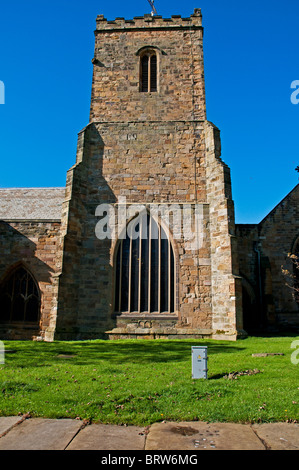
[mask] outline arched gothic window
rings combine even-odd
[[[175,309],[175,267],[173,247],[164,229],[149,214],[138,216],[127,225],[126,237],[120,240],[117,247],[115,262],[115,313],[173,313]]]
[[[40,300],[40,296],[38,287],[32,276],[23,266],[19,266],[11,273],[6,278],[0,286],[0,322],[10,323],[13,322],[20,322],[37,323],[39,318]]]
[[[140,92],[157,92],[157,56],[155,50],[146,50],[142,55],[140,59],[140,68],[141,66],[140,75]]]

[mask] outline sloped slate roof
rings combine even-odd
[[[0,220],[12,221],[17,220],[61,220],[61,209],[65,193],[65,188],[61,188],[0,188]]]
[[[285,205],[289,203],[292,197],[296,201],[298,206],[299,192],[299,184],[297,184],[278,204],[269,212],[259,224],[260,225],[261,225],[267,221],[270,217],[274,215],[276,211],[285,207]]]

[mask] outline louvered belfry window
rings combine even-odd
[[[172,244],[163,227],[148,214],[145,216],[138,216],[133,222],[133,228],[129,226],[125,238],[121,239],[117,247],[115,262],[115,297],[114,301],[115,305],[114,309],[116,313],[175,313],[175,262]],[[137,231],[137,236],[131,235]]]
[[[157,92],[157,57],[155,52],[151,51],[152,52],[146,52],[142,55],[141,60],[141,83],[140,90],[143,92]]]
[[[0,322],[8,323],[15,322],[37,323],[39,318],[40,300],[40,296],[38,286],[30,273],[23,266],[19,266],[4,280],[0,287]]]

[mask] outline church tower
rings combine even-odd
[[[241,327],[241,289],[238,271],[233,207],[229,169],[221,160],[219,129],[206,120],[203,51],[203,32],[201,11],[196,8],[190,17],[173,16],[169,18],[147,15],[127,20],[121,17],[109,22],[101,15],[97,16],[90,114],[90,122],[79,134],[76,164],[68,171],[62,219],[63,250],[62,269],[58,284],[58,300],[55,339],[116,338],[158,338],[205,337],[235,339]]]

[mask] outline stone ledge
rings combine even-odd
[[[119,327],[105,332],[109,337],[109,339],[124,339],[128,338],[145,339],[156,339],[163,338],[174,339],[195,338],[211,338],[213,333],[213,329],[197,329],[177,328],[173,327],[159,328],[123,328]]]
[[[134,313],[124,313],[120,314],[116,313],[112,315],[112,318],[121,319],[138,321],[143,320],[178,320],[178,315],[174,313],[164,313],[160,314],[150,313],[142,313],[138,314]]]

